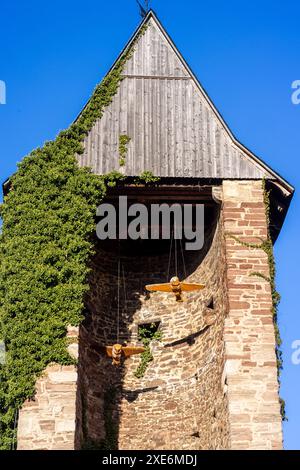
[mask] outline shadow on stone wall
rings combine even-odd
[[[201,448],[209,438],[199,439],[201,413],[213,416],[216,412],[211,403],[200,410],[198,392],[189,398],[189,391],[176,392],[176,388],[184,381],[186,376],[192,376],[199,360],[205,359],[205,348],[216,343],[215,349],[222,350],[221,333],[216,336],[219,340],[212,340],[208,327],[204,326],[201,315],[217,284],[221,288],[215,272],[218,252],[209,255],[218,225],[219,209],[216,205],[206,208],[205,217],[206,226],[205,243],[203,250],[184,252],[185,270],[179,249],[178,258],[178,274],[180,278],[190,277],[191,282],[199,282],[196,272],[204,276],[201,266],[205,260],[205,275],[209,285],[211,276],[215,280],[204,294],[193,294],[185,303],[178,305],[171,296],[162,294],[146,294],[144,287],[147,283],[166,282],[169,259],[170,242],[145,240],[96,242],[96,255],[91,263],[90,290],[85,301],[85,319],[80,327],[77,400],[76,439],[75,448],[115,449],[154,448]],[[120,332],[119,342],[138,343],[138,325],[145,322],[160,321],[163,335],[162,343],[156,345],[155,357],[144,377],[139,380],[133,375],[140,361],[138,355],[128,359],[123,366],[117,368],[112,365],[110,359],[101,354],[101,346],[117,343],[118,315],[118,258],[121,262],[119,310],[120,314],[119,328]],[[171,277],[175,272],[174,253],[171,258],[170,269]],[[220,380],[222,365],[222,357],[217,371],[212,372]],[[169,426],[168,439],[164,435],[164,426]],[[197,410],[198,418],[190,411],[191,405]],[[178,399],[175,404],[173,397],[174,392]],[[219,328],[222,333],[223,316]],[[203,346],[199,348],[199,342],[203,342]],[[209,393],[206,389],[205,396]]]

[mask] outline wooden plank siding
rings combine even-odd
[[[189,71],[153,16],[147,19],[148,27],[145,33],[139,38],[132,56],[127,62],[123,71],[124,76],[117,93],[101,118],[97,121],[84,142],[85,152],[77,158],[81,166],[89,166],[97,174],[104,174],[114,170],[124,171],[127,176],[135,176],[146,170],[152,171],[155,176],[168,177],[224,178],[248,179],[273,178],[272,174],[241,150],[231,136],[208,102],[196,81]],[[125,166],[120,169],[118,148],[120,134],[127,134],[130,138]]]

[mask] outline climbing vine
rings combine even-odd
[[[134,375],[138,378],[142,378],[144,375],[150,362],[154,361],[153,360],[153,356],[150,349],[150,345],[151,341],[156,340],[160,340],[162,337],[162,332],[158,329],[158,325],[155,323],[148,325],[140,325],[138,333],[138,338],[142,343],[146,350],[141,354],[140,359],[140,363]]]
[[[128,145],[131,139],[128,135],[123,134],[119,136],[119,162],[120,166],[124,166],[126,162],[126,157],[128,150]]]
[[[138,177],[134,179],[134,183],[138,185],[142,183],[148,184],[153,183],[159,182],[160,181],[160,177],[158,177],[154,176],[152,172],[147,170],[147,171],[142,172]]]
[[[122,174],[116,170],[114,170],[107,174],[103,176],[102,175],[103,180],[109,188],[114,188],[117,184],[126,179],[126,176]]]
[[[79,117],[68,129],[61,132],[54,141],[48,142],[41,148],[37,148],[22,160],[17,171],[10,179],[10,189],[1,208],[3,228],[0,238],[0,318],[2,323],[1,340],[5,341],[6,353],[5,364],[0,365],[0,449],[11,449],[16,438],[16,418],[18,410],[26,400],[34,397],[36,380],[49,363],[70,364],[74,362],[67,352],[66,329],[68,325],[76,326],[81,322],[85,295],[88,289],[87,276],[89,272],[89,260],[93,252],[92,234],[95,230],[94,214],[96,208],[106,194],[107,187],[112,187],[124,176],[117,172],[102,177],[91,174],[91,170],[77,166],[76,155],[83,153],[84,138],[112,100],[118,89],[122,76],[124,65],[133,52],[134,46],[125,51],[111,71],[96,88],[91,98]],[[143,27],[135,41],[145,32]]]
[[[278,307],[280,300],[280,295],[276,289],[276,273],[275,260],[273,250],[273,245],[269,231],[270,219],[270,200],[269,196],[270,192],[266,187],[266,181],[263,179],[262,185],[264,196],[264,201],[267,224],[268,229],[267,238],[264,239],[257,237],[261,242],[259,243],[249,243],[241,240],[233,234],[228,234],[229,236],[240,244],[249,248],[262,249],[267,254],[270,277],[266,276],[262,273],[255,271],[249,274],[252,276],[260,277],[269,283],[271,288],[272,304],[272,314],[275,333],[275,339],[276,345],[275,350],[276,354],[278,377],[278,382],[280,383],[279,377],[283,367],[282,352],[281,348],[282,342],[278,325]],[[280,397],[280,403],[282,419],[287,421],[285,410],[285,401]]]

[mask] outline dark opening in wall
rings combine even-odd
[[[95,254],[91,261],[91,270],[89,278],[90,289],[85,298],[85,321],[80,325],[79,342],[78,379],[76,421],[76,448],[87,447],[106,449],[158,448],[197,449],[207,447],[211,424],[211,410],[217,400],[223,410],[223,395],[220,389],[221,367],[217,361],[222,361],[222,325],[221,320],[211,334],[205,333],[209,329],[204,319],[206,310],[214,316],[220,316],[218,294],[221,287],[223,268],[221,264],[222,244],[222,224],[218,224],[219,218],[219,208],[205,205],[205,243],[201,251],[186,250],[182,239],[185,267],[178,251],[178,278],[183,279],[190,276],[193,281],[206,283],[206,290],[179,304],[170,296],[161,294],[153,295],[146,303],[144,286],[148,284],[167,282],[176,271],[175,256],[171,256],[170,267],[170,240],[95,240]],[[119,368],[113,366],[111,359],[100,351],[104,345],[114,345],[117,339],[122,343],[143,345],[145,350],[142,354],[134,356]],[[215,310],[206,309],[207,302],[214,296]],[[215,352],[216,362],[206,355],[212,346]],[[195,374],[199,374],[198,380],[191,380]],[[138,431],[147,428],[147,434]],[[192,385],[187,395],[186,387]],[[183,426],[177,426],[180,421],[184,422]],[[199,432],[199,437],[190,435]],[[201,432],[204,427],[208,432]]]
[[[142,341],[145,339],[149,339],[150,341],[154,339],[159,339],[155,337],[158,332],[160,333],[159,329],[160,325],[160,321],[155,321],[155,322],[139,324],[138,327],[138,339]]]
[[[214,307],[214,301],[213,297],[211,297],[208,302],[206,306],[208,309],[212,309],[213,311]]]

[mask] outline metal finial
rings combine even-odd
[[[139,7],[141,17],[144,18],[146,17],[149,10],[149,6],[150,0],[143,0],[143,5],[141,4],[139,0],[136,0]]]

